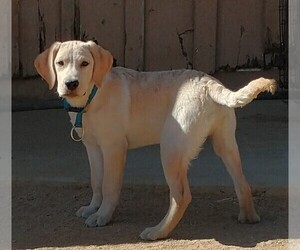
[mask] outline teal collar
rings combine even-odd
[[[83,132],[82,130],[82,135],[80,139],[79,140],[74,138],[73,134],[75,129],[78,128],[83,128],[82,124],[83,114],[87,112],[87,107],[91,102],[96,94],[98,89],[96,85],[94,85],[92,90],[89,96],[85,106],[81,108],[75,108],[70,105],[65,99],[64,102],[64,109],[68,111],[69,112],[73,112],[77,113],[76,117],[75,122],[71,131],[71,136],[73,140],[77,141],[81,141],[81,140],[83,136]]]

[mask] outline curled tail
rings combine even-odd
[[[257,78],[259,79],[254,80],[249,83],[244,87],[235,92],[225,88],[222,84],[217,81],[213,79],[207,82],[207,86],[208,92],[210,96],[216,103],[227,106],[233,108],[242,107],[246,105],[256,98],[259,93],[267,91],[274,94],[277,86],[275,79]]]

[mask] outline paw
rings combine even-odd
[[[88,205],[90,206],[83,206],[79,209],[77,210],[76,215],[78,217],[87,218],[91,215],[95,213],[98,209],[99,207]]]
[[[150,228],[146,228],[140,235],[140,238],[144,240],[154,241],[155,240],[165,238],[167,237],[167,235],[165,236],[161,235],[161,234],[158,228],[156,227],[148,227]]]
[[[97,227],[97,226],[101,227],[106,225],[110,222],[111,218],[112,217],[107,216],[103,216],[97,213],[93,213],[95,214],[90,215],[85,222],[85,224],[89,227]]]
[[[246,223],[252,224],[257,223],[261,222],[260,221],[260,216],[255,212],[250,216],[246,216],[246,214],[242,212],[240,212],[238,219],[239,223],[243,224]]]

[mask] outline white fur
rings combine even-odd
[[[187,175],[187,168],[191,159],[197,156],[205,140],[210,136],[215,151],[222,159],[234,183],[240,206],[239,222],[258,222],[259,218],[254,209],[250,188],[242,172],[239,153],[235,138],[235,131],[236,121],[233,107],[240,107],[249,103],[262,91],[275,91],[275,81],[262,78],[253,81],[237,92],[233,92],[225,88],[219,81],[204,73],[193,70],[178,70],[158,72],[140,72],[120,67],[105,70],[100,75],[99,70],[112,61],[111,54],[91,42],[87,43],[75,41],[62,43],[38,56],[35,63],[38,71],[45,78],[49,79],[49,85],[55,76],[46,75],[55,72],[57,80],[57,88],[59,95],[64,97],[74,106],[84,107],[94,82],[98,85],[99,89],[83,118],[83,125],[85,132],[83,142],[87,149],[91,170],[91,183],[93,191],[93,196],[90,205],[79,209],[77,215],[87,218],[86,222],[88,226],[104,226],[110,221],[119,199],[126,155],[128,149],[161,143],[161,156],[165,177],[170,189],[170,208],[163,220],[154,227],[145,229],[140,235],[141,239],[154,240],[167,237],[181,219],[191,199]],[[65,79],[78,78],[80,83],[77,90],[69,91],[65,85]],[[65,60],[65,67],[60,69],[56,62],[53,70],[51,65],[42,62],[47,58],[53,58],[54,62]],[[90,61],[88,67],[83,69],[78,66],[82,60]]]

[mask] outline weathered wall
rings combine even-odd
[[[111,51],[117,61],[118,65],[140,70],[160,70],[180,68],[193,68],[207,72],[213,72],[225,67],[234,68],[238,66],[251,67],[261,65],[264,51],[279,42],[279,23],[278,0],[136,0],[13,0],[12,25],[13,59],[12,70],[14,75],[24,77],[36,75],[33,65],[33,61],[36,55],[52,44],[56,40],[80,39],[84,40],[95,39],[100,44]]]

